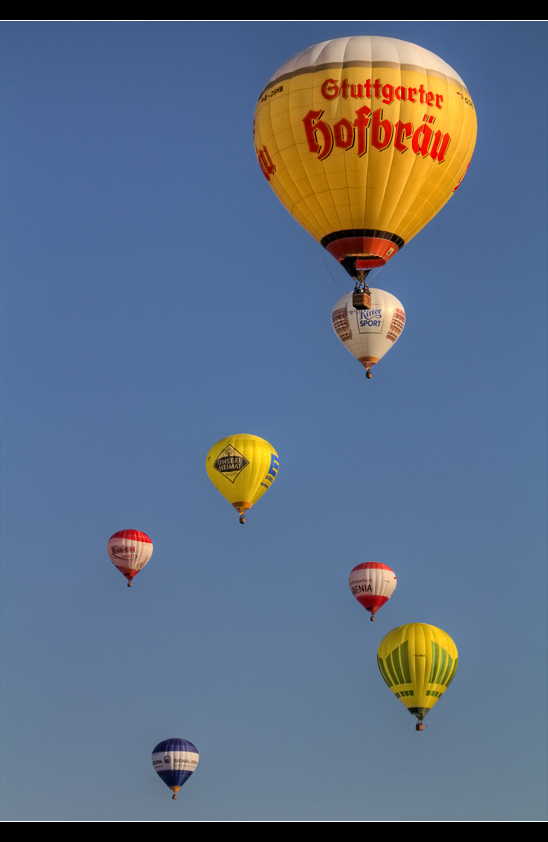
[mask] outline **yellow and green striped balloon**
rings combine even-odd
[[[423,730],[422,721],[428,712],[445,692],[456,674],[458,663],[458,653],[455,643],[447,633],[437,627],[422,623],[410,623],[396,628],[389,632],[380,643],[377,654],[378,665],[382,676],[389,687],[410,713],[418,718],[417,730]]]
[[[258,436],[247,434],[236,434],[222,439],[211,448],[206,458],[206,470],[211,481],[218,490],[240,514],[240,522],[245,524],[245,514],[269,488],[276,477],[279,465],[278,455],[272,445]]]

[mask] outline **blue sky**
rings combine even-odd
[[[1,25],[2,201],[2,814],[4,820],[122,821],[307,820],[401,821],[546,820],[546,244],[547,28],[544,22],[292,21],[286,22],[6,22]],[[404,302],[406,330],[369,380],[332,333],[330,308],[349,288],[348,276],[283,209],[260,172],[253,150],[252,121],[257,97],[271,74],[289,57],[314,43],[350,34],[389,35],[419,44],[444,58],[464,78],[478,113],[478,141],[468,174],[452,201],[371,281]],[[418,620],[447,630],[459,649],[459,671],[448,692],[430,714],[423,734],[380,677],[376,664],[377,645],[390,628]],[[249,515],[245,529],[206,477],[205,457],[212,444],[233,432],[249,432],[271,441],[280,456],[279,477]],[[398,577],[397,591],[372,624],[347,587],[352,567],[369,559],[391,565]],[[170,736],[191,740],[200,751],[200,765],[175,802],[152,769],[153,746]],[[122,528],[138,528],[152,537],[154,554],[129,591],[105,553],[108,537]]]

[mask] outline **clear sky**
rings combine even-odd
[[[324,21],[320,22],[6,22],[0,25],[2,348],[2,818],[9,821],[353,820],[357,821],[546,820],[546,534],[547,24],[543,22]],[[286,59],[314,43],[351,34],[387,35],[416,43],[443,57],[464,78],[478,113],[478,139],[470,170],[454,198],[371,282],[400,298],[408,319],[399,341],[366,381],[361,367],[337,340],[330,325],[331,306],[352,286],[345,272],[290,216],[269,188],[255,159],[251,130],[256,100],[267,80]],[[415,620],[439,626],[454,638],[460,657],[457,677],[417,734],[413,719],[385,685],[376,667],[377,644],[390,629]],[[205,456],[217,439],[245,431],[270,440],[281,458],[278,478],[240,527],[237,515],[206,478]],[[170,736],[191,740],[201,753],[198,769],[174,802],[150,764],[153,746]],[[397,591],[373,622],[352,596],[346,582],[353,566],[368,560],[385,562],[398,574]],[[124,527],[143,530],[153,539],[154,554],[130,590],[105,553],[108,537]]]

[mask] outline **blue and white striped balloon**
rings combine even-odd
[[[173,799],[177,799],[177,792],[192,774],[198,765],[199,755],[195,746],[187,740],[176,738],[161,741],[152,751],[152,763],[155,770],[164,782],[173,792]]]

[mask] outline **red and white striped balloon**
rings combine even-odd
[[[150,537],[139,530],[128,529],[119,531],[112,535],[107,544],[107,551],[110,559],[128,581],[128,587],[131,587],[132,580],[147,563],[152,555],[153,547]]]
[[[352,571],[349,578],[349,586],[353,594],[360,603],[371,615],[371,622],[375,619],[375,614],[388,600],[392,595],[396,587],[397,580],[394,571],[387,565],[377,562],[366,562],[356,566]]]

